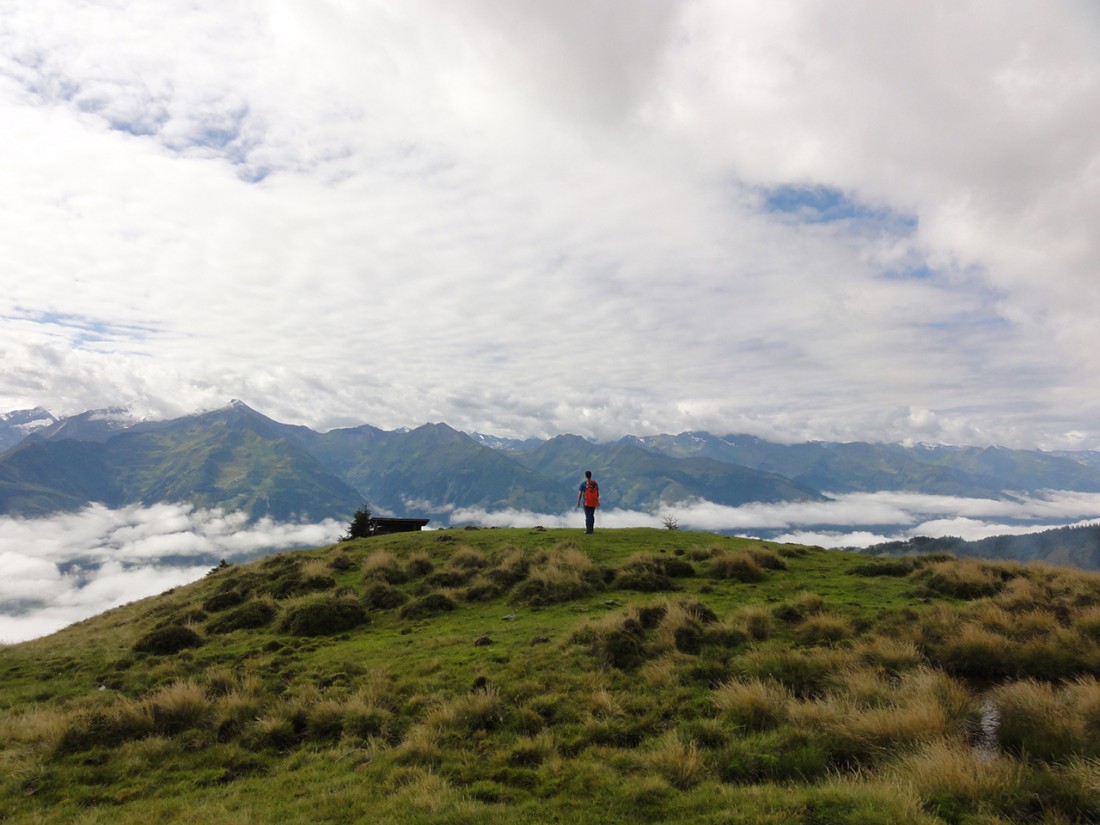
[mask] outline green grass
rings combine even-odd
[[[1084,823],[1100,819],[1099,577],[1050,568],[924,558],[891,565],[854,554],[677,531],[455,530],[364,539],[217,569],[195,584],[113,610],[44,639],[0,649],[0,820],[31,823],[440,822],[969,823]],[[998,709],[1003,727],[978,742],[988,707]]]

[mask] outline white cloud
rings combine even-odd
[[[388,428],[442,419],[461,429],[516,435],[568,432],[604,436],[700,428],[796,438],[924,440],[1021,446],[1100,446],[1094,386],[1100,374],[1093,320],[1100,255],[1100,24],[1089,2],[1024,0],[1007,15],[998,4],[933,1],[914,10],[893,4],[609,0],[575,6],[540,0],[336,4],[290,0],[235,4],[9,0],[0,23],[0,214],[7,281],[0,302],[0,410],[41,404],[61,415],[122,402],[149,414],[174,415],[240,398],[276,418],[323,427],[367,422]],[[813,192],[833,200],[826,220],[812,204]]]
[[[159,504],[147,508],[132,506],[114,511],[95,504],[78,512],[37,519],[0,518],[0,566],[5,572],[0,584],[0,642],[19,641],[45,634],[108,609],[196,580],[222,559],[246,560],[259,554],[297,548],[310,548],[334,542],[344,526],[330,520],[316,524],[287,524],[264,519],[248,525],[244,514],[197,510],[187,505]]]
[[[0,643],[21,641],[42,635],[119,605],[199,579],[221,558],[242,560],[278,550],[323,546],[337,540],[344,526],[330,520],[319,524],[286,524],[265,519],[249,525],[241,514],[198,510],[186,505],[159,504],[149,508],[133,506],[114,511],[95,504],[79,512],[32,520],[0,517],[0,565],[5,573],[0,585]],[[697,501],[651,513],[608,508],[598,511],[597,529],[644,527],[663,530],[669,517],[682,529],[764,536],[777,541],[833,547],[857,547],[915,536],[957,536],[973,540],[988,536],[1027,533],[1064,525],[1093,523],[1100,518],[1100,494],[1052,491],[1043,495],[1004,501],[901,493],[849,494],[823,502],[801,502],[733,507]],[[514,510],[490,512],[474,508],[454,508],[451,523],[498,527],[582,528],[584,519],[579,509],[553,514]]]
[[[1008,500],[976,499],[897,492],[842,494],[820,502],[751,503],[735,507],[700,500],[664,508],[654,513],[607,508],[598,511],[597,525],[605,528],[664,527],[666,518],[673,518],[681,529],[758,535],[765,534],[779,541],[813,544],[827,547],[862,546],[919,535],[959,537],[972,540],[993,535],[1030,533],[1074,523],[1083,523],[1100,513],[1100,494],[1050,490],[1045,494]],[[584,518],[577,510],[556,514],[511,510],[489,512],[476,508],[458,508],[451,515],[452,522],[501,527],[580,527]]]

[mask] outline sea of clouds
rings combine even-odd
[[[132,506],[114,510],[95,504],[80,511],[38,519],[0,518],[0,642],[16,642],[48,634],[65,626],[117,606],[197,580],[223,559],[230,561],[243,561],[276,551],[320,546],[335,541],[347,526],[331,520],[314,524],[279,523],[266,519],[249,524],[244,514],[197,509],[185,504],[160,504],[149,507]]]
[[[241,562],[279,551],[320,546],[336,541],[347,526],[332,520],[311,524],[280,523],[265,519],[250,524],[244,514],[194,508],[183,504],[160,504],[150,507],[133,506],[115,510],[95,505],[78,512],[37,519],[0,518],[0,643],[12,643],[39,637],[111,608],[197,580],[223,559]],[[829,547],[858,547],[916,536],[957,536],[971,541],[993,535],[1030,533],[1072,524],[1088,524],[1100,517],[1100,493],[1049,491],[1042,494],[992,499],[884,492],[835,495],[822,502],[753,503],[734,508],[699,500],[650,513],[609,508],[599,511],[597,528],[648,527],[663,529],[671,519],[682,529],[720,532]],[[554,514],[512,510],[496,511],[456,508],[449,512],[450,523],[505,527],[579,527],[584,520],[577,510]]]

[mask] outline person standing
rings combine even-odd
[[[585,533],[590,534],[594,532],[594,521],[595,511],[599,504],[599,487],[597,482],[592,479],[592,474],[590,470],[585,470],[585,480],[580,484],[576,506],[580,507],[583,503],[585,514]]]

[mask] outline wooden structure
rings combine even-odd
[[[426,518],[398,518],[376,517],[369,520],[369,532],[370,536],[388,535],[389,534],[420,531],[431,520]]]

